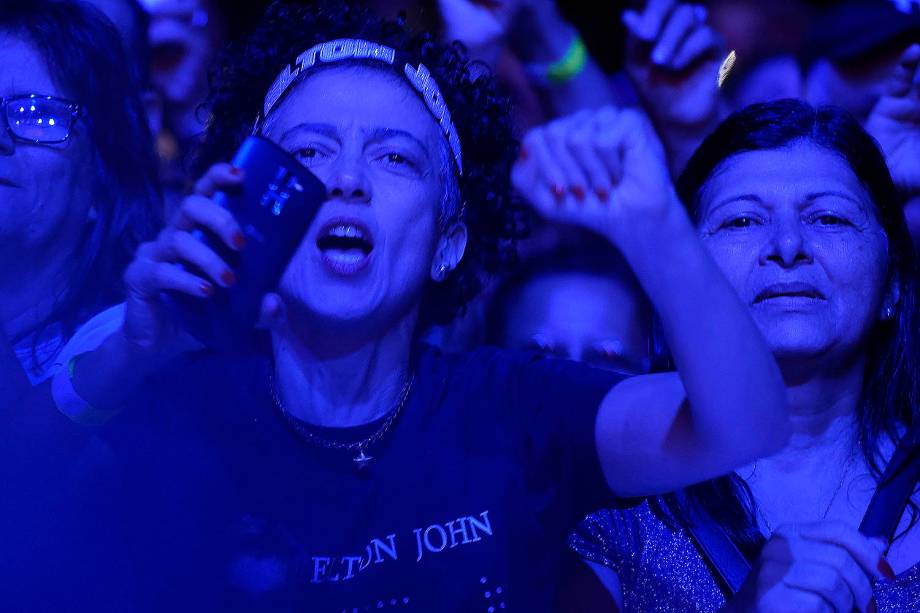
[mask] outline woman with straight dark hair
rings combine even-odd
[[[918,298],[916,258],[891,176],[878,146],[848,113],[832,107],[814,108],[799,100],[785,100],[753,105],[729,117],[695,152],[676,186],[707,248],[746,303],[782,368],[793,417],[794,434],[783,450],[725,477],[695,485],[627,511],[603,511],[590,516],[569,542],[590,563],[624,611],[917,611],[920,601],[920,531],[916,527],[916,501],[911,502],[892,543],[877,543],[886,550],[890,565],[870,563],[857,528],[893,449],[913,422],[920,397],[920,355],[918,351]],[[702,509],[718,522],[754,567],[739,594],[728,603],[687,533],[688,512]]]
[[[0,600],[5,610],[74,610],[91,599],[95,610],[135,610],[126,603],[125,565],[115,560],[119,532],[105,506],[113,494],[110,481],[103,478],[104,451],[99,444],[54,408],[47,380],[67,362],[68,344],[93,333],[85,323],[93,314],[123,300],[123,272],[139,242],[150,236],[158,225],[160,202],[155,156],[139,93],[116,30],[101,12],[81,2],[58,0],[0,3],[0,308],[0,480],[2,484],[0,576]],[[89,534],[85,527],[104,524],[107,530]]]
[[[33,384],[47,379],[60,363],[57,357],[64,344],[90,316],[122,300],[122,274],[138,243],[149,236],[158,226],[160,202],[155,155],[139,91],[115,28],[97,9],[80,2],[53,0],[5,3],[0,8],[0,36],[4,53],[0,57],[0,298],[0,340],[13,347],[27,377]]]

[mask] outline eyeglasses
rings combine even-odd
[[[5,118],[9,132],[16,138],[25,142],[36,144],[50,144],[64,142],[69,138],[73,124],[82,115],[83,107],[71,101],[53,96],[37,94],[24,94],[0,98],[0,110]]]

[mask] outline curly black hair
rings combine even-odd
[[[196,166],[199,172],[214,162],[228,159],[250,132],[268,90],[280,71],[303,51],[319,43],[338,38],[361,38],[394,48],[414,63],[424,63],[436,81],[454,121],[463,150],[464,172],[459,178],[460,197],[465,205],[463,217],[469,236],[464,258],[443,283],[431,283],[422,304],[420,327],[449,323],[481,289],[486,274],[494,274],[515,260],[515,241],[524,235],[526,222],[524,208],[514,199],[509,174],[520,147],[514,136],[508,98],[501,93],[491,72],[480,63],[471,61],[461,44],[444,45],[429,34],[408,31],[404,17],[391,21],[378,18],[365,9],[338,2],[308,3],[280,0],[272,3],[251,35],[244,40],[228,45],[211,76],[211,94],[206,107],[210,115],[207,131],[197,153]]]

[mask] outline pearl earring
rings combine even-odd
[[[448,270],[447,265],[441,264],[438,268],[436,274],[437,280],[442,280],[446,277]]]

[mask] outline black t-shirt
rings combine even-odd
[[[242,610],[351,611],[537,611],[553,609],[566,535],[587,512],[613,503],[598,462],[593,428],[600,401],[623,376],[564,361],[486,349],[463,355],[444,355],[430,347],[419,347],[415,357],[415,382],[404,409],[383,437],[366,451],[374,459],[360,471],[353,461],[355,452],[324,448],[305,439],[274,407],[268,387],[268,363],[256,360],[201,360],[147,399],[147,411],[132,407],[133,416],[112,431],[113,443],[128,458],[145,537],[136,544],[152,585],[168,586],[170,596],[197,607]],[[377,423],[358,428],[320,431],[324,439],[358,440],[379,428]]]

